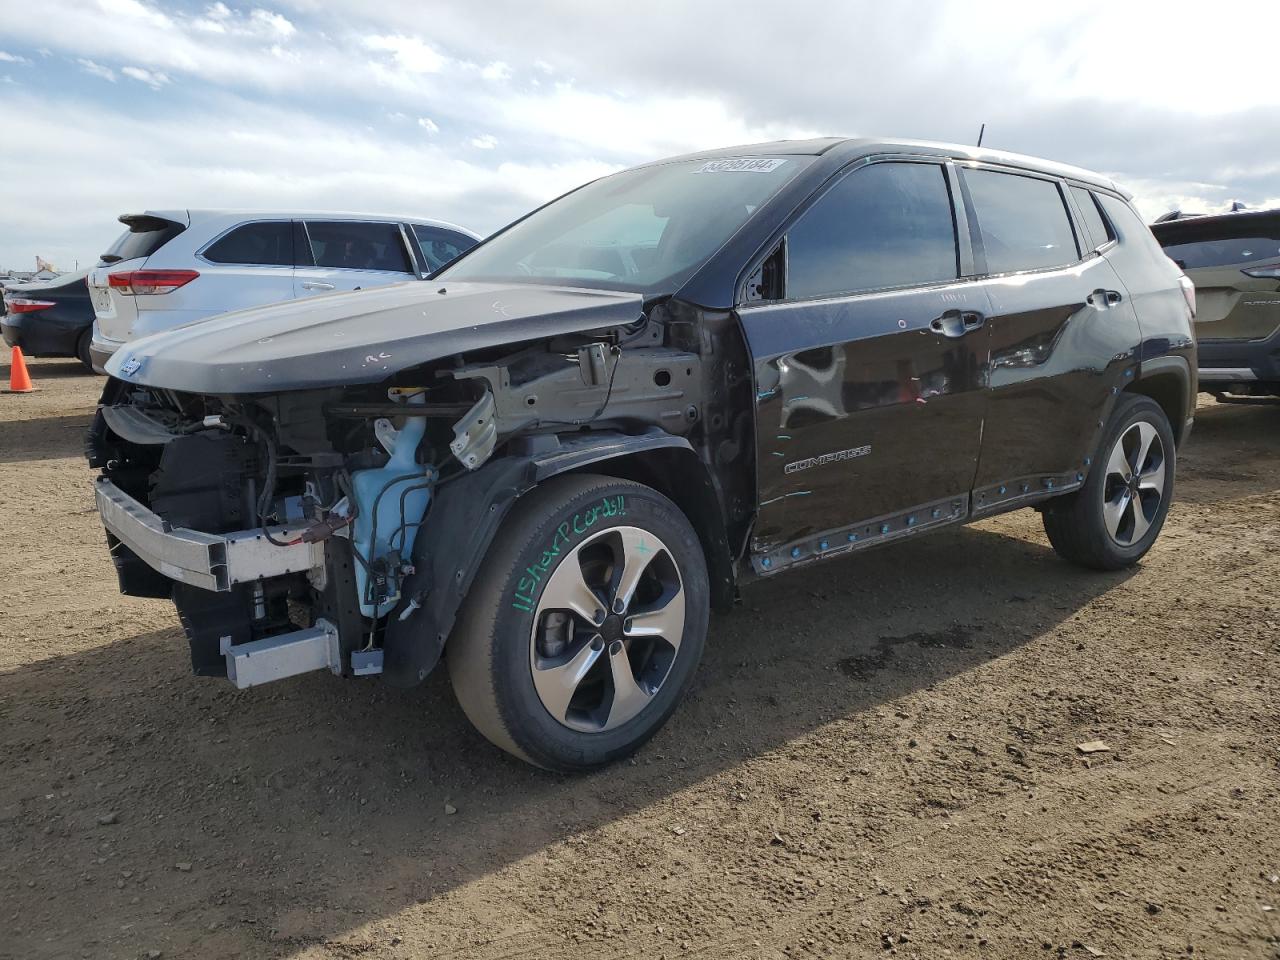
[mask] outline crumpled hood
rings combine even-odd
[[[640,294],[526,284],[413,281],[382,287],[306,298],[219,315],[136,340],[119,349],[106,365],[107,373],[130,383],[204,394],[261,393],[378,382],[401,370],[461,352],[634,322],[642,315],[643,301]]]

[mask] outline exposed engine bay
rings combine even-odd
[[[196,673],[227,677],[243,688],[322,666],[343,675],[383,674],[390,642],[401,636],[397,683],[417,682],[435,664],[455,607],[433,595],[463,583],[444,585],[431,547],[489,522],[466,511],[491,502],[498,487],[512,500],[532,477],[531,455],[569,457],[585,440],[609,436],[616,447],[664,445],[699,433],[707,399],[700,353],[669,345],[666,326],[642,318],[632,324],[520,345],[489,347],[418,365],[379,382],[268,393],[192,393],[111,379],[86,445],[91,466],[101,470],[97,494],[122,592],[133,596],[173,597],[190,644]],[[425,653],[403,654],[413,636],[434,630]]]

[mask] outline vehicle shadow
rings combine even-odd
[[[30,461],[82,457],[85,434],[93,418],[92,411],[82,414],[14,420],[0,420],[0,464]]]
[[[442,669],[421,688],[405,692],[314,673],[250,692],[189,676],[185,643],[174,628],[158,631],[0,674],[0,746],[9,772],[0,785],[0,825],[9,835],[9,871],[27,882],[7,887],[8,909],[18,922],[14,956],[64,955],[90,941],[134,950],[159,931],[174,955],[247,955],[327,941],[600,827],[849,717],[873,724],[898,722],[880,710],[895,699],[1003,656],[1046,632],[1130,575],[1085,573],[1060,561],[1046,546],[980,528],[964,528],[839,560],[752,586],[733,615],[714,618],[707,651],[690,694],[669,724],[632,760],[583,777],[553,775],[512,760],[473,732],[454,701]],[[67,869],[102,878],[90,907],[70,917],[56,907]],[[91,866],[65,867],[64,853]]]
[[[1280,404],[1264,400],[1247,403],[1207,403],[1197,408],[1195,425],[1190,438],[1179,452],[1178,483],[1175,499],[1195,503],[1215,503],[1274,492],[1280,487]]]
[[[90,371],[76,359],[40,359],[25,357],[26,364],[34,382],[38,385],[40,379],[94,378],[105,379]],[[0,363],[0,378],[7,385],[11,372],[10,351],[6,348],[3,352],[4,361]]]

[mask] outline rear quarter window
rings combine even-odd
[[[426,263],[427,272],[434,272],[476,245],[476,241],[463,234],[437,227],[426,225],[414,225],[413,230]]]
[[[1064,266],[1079,260],[1075,237],[1062,195],[1056,182],[1033,177],[979,169],[964,169],[963,174],[974,208],[986,257],[988,272],[995,274]]]
[[[273,221],[244,224],[235,228],[214,242],[201,254],[205,259],[215,263],[232,264],[289,266],[293,264],[293,229],[291,221]]]
[[[1101,207],[1118,234],[1120,242],[1138,252],[1144,253],[1153,264],[1168,267],[1169,261],[1150,229],[1129,204],[1120,198],[1104,193],[1097,193],[1097,197]]]
[[[1083,238],[1085,246],[1091,250],[1096,250],[1115,238],[1110,226],[1102,216],[1092,192],[1082,187],[1070,187],[1073,198],[1082,218],[1087,236]]]

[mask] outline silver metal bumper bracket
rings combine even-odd
[[[326,668],[335,674],[341,674],[342,664],[338,630],[334,624],[321,617],[312,627],[237,645],[231,645],[228,637],[222,639],[221,652],[226,658],[228,679],[240,690],[304,673]]]

